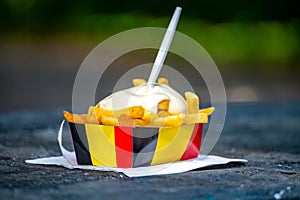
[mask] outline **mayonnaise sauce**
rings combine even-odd
[[[176,91],[170,87],[166,85],[156,84],[152,87],[148,87],[150,86],[145,85],[129,88],[124,90],[118,91],[105,98],[99,102],[101,108],[109,110],[118,110],[134,106],[141,106],[148,110],[149,110],[155,113],[157,112],[157,107],[159,102],[163,100],[169,100],[169,109],[168,111],[172,114],[176,114],[186,112],[186,103],[184,98]]]

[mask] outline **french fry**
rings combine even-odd
[[[165,117],[170,116],[170,113],[168,111],[164,110],[159,110],[157,113],[158,117]]]
[[[100,105],[98,104],[94,107],[94,111],[97,119],[100,124],[102,123],[101,115],[102,117],[102,115],[100,111],[102,111],[100,109]]]
[[[69,122],[83,124],[100,124],[96,117],[96,115],[88,114],[72,114],[66,111],[63,111],[63,114],[66,120]]]
[[[87,122],[85,118],[86,118],[85,115],[75,115],[73,114],[74,119],[74,123],[82,124],[86,124]]]
[[[166,118],[164,117],[159,117],[157,118],[152,121],[151,120],[150,126],[157,127],[164,127],[165,125]]]
[[[159,78],[158,79],[158,83],[162,84],[169,85],[168,79],[166,78],[161,77]]]
[[[130,116],[126,114],[122,114],[118,119],[118,124],[121,125],[129,126],[133,126],[133,120]]]
[[[157,114],[152,112],[148,110],[144,110],[144,114],[142,118],[141,119],[149,124],[150,123],[155,119],[157,118]]]
[[[83,115],[69,113],[68,111],[63,111],[63,114],[65,118],[68,122],[74,123],[85,124],[86,122],[86,115],[88,114],[81,114]]]
[[[182,118],[183,120],[183,115],[181,114],[177,114],[179,115],[173,115],[165,117],[166,118],[165,125],[165,126],[169,127],[167,126],[173,127],[177,127],[181,125],[182,125],[183,121]]]
[[[64,118],[69,122],[70,122],[74,123],[74,119],[73,114],[72,114],[67,111],[63,111]]]
[[[187,100],[187,105],[188,113],[191,114],[198,113],[199,107],[199,100],[198,96],[194,93],[190,92],[185,92],[186,102]]]
[[[133,79],[132,82],[134,86],[139,86],[147,83],[146,82],[144,79],[140,79],[136,78],[138,79]]]
[[[128,112],[131,118],[133,119],[142,118],[144,115],[144,108],[141,106],[133,106],[129,108],[128,107]]]
[[[183,123],[189,124],[200,123],[207,123],[208,121],[208,115],[205,113],[198,113],[194,114],[185,114],[183,117]]]
[[[152,123],[150,124],[151,126],[160,127],[177,127],[182,125],[183,121],[183,115],[181,114],[177,114],[179,115],[173,115],[165,117],[161,117],[154,119]]]
[[[140,106],[134,106],[126,108],[119,110],[109,110],[101,108],[99,103],[95,106],[90,106],[88,110],[88,114],[73,114],[63,110],[63,114],[66,120],[70,122],[82,124],[95,124],[112,125],[137,126],[160,127],[176,127],[180,126],[184,124],[207,123],[208,121],[208,116],[214,112],[215,108],[211,107],[199,110],[199,97],[194,93],[190,92],[186,92],[185,95],[187,107],[187,113],[182,113],[174,114],[169,113],[169,108],[170,100],[163,100],[158,103],[157,108],[157,112],[155,113]],[[148,83],[143,79],[133,79],[132,82],[134,86],[138,86]],[[169,85],[168,79],[161,77],[156,81],[161,84]]]
[[[214,112],[215,108],[213,107],[208,107],[210,108],[201,109],[200,108],[199,113],[207,113],[205,114],[210,115]]]
[[[126,114],[128,110],[127,109],[127,108],[123,110],[108,110],[100,108],[100,106],[97,106],[95,109],[96,115],[99,116],[106,115],[104,116],[114,117],[118,118],[121,114]]]
[[[144,108],[141,106],[134,106],[127,108],[126,108],[119,110],[108,110],[100,108],[100,106],[96,106],[98,107],[95,107],[95,112],[97,116],[97,119],[100,115],[100,119],[102,115],[104,115],[112,117],[118,118],[122,115],[125,114],[131,116],[131,118],[135,119],[136,118],[142,118],[144,114]]]
[[[98,115],[102,116],[103,115],[113,117],[114,115],[113,110],[106,110],[99,107],[101,106],[96,106],[95,109],[95,113]]]
[[[110,125],[114,126],[118,124],[118,119],[113,117],[109,116],[102,115],[101,118],[102,124],[106,125]]]
[[[164,110],[168,111],[169,107],[169,100],[163,100],[159,102],[158,105],[158,109],[160,110]]]
[[[85,122],[88,124],[99,124],[101,123],[97,120],[96,115],[92,115],[88,114],[86,115],[85,116]]]
[[[95,114],[95,107],[91,106],[90,106],[88,110],[88,114],[92,114],[91,115]]]
[[[142,119],[133,119],[133,121],[134,125],[139,126],[145,126],[149,125],[149,122],[146,121]]]

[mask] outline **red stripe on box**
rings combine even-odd
[[[200,124],[195,124],[194,130],[189,143],[186,150],[185,151],[180,160],[185,160],[193,158],[196,158],[200,152],[200,147],[202,135],[202,132],[203,124],[202,124],[198,123]]]
[[[132,166],[132,152],[133,148],[132,141],[132,135],[133,129],[132,127],[122,126],[115,126],[114,129],[115,135],[115,139],[116,157],[117,167],[124,168],[131,168]]]

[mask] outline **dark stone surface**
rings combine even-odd
[[[60,155],[56,139],[59,125],[62,118],[59,110],[49,112],[45,111],[5,113],[0,114],[0,199],[77,199],[81,198],[90,199],[218,199],[272,199],[281,197],[281,199],[300,199],[300,109],[300,102],[263,102],[259,103],[243,103],[229,104],[225,127],[219,141],[211,153],[234,158],[244,158],[248,160],[247,164],[243,165],[235,163],[216,167],[212,167],[180,174],[138,178],[128,178],[122,174],[110,172],[101,172],[78,170],[69,170],[61,167],[51,166],[45,166],[25,164],[23,160],[41,157]]]

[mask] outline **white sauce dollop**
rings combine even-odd
[[[157,106],[160,101],[165,100],[169,100],[169,110],[168,110],[171,114],[175,114],[182,113],[186,112],[186,102],[184,98],[176,91],[170,87],[166,85],[159,84],[155,84],[153,87],[149,87],[146,85],[139,86],[130,88],[116,92],[105,98],[99,102],[101,108],[109,110],[118,110],[134,106],[141,106],[148,110],[149,110],[155,113],[157,112]]]

